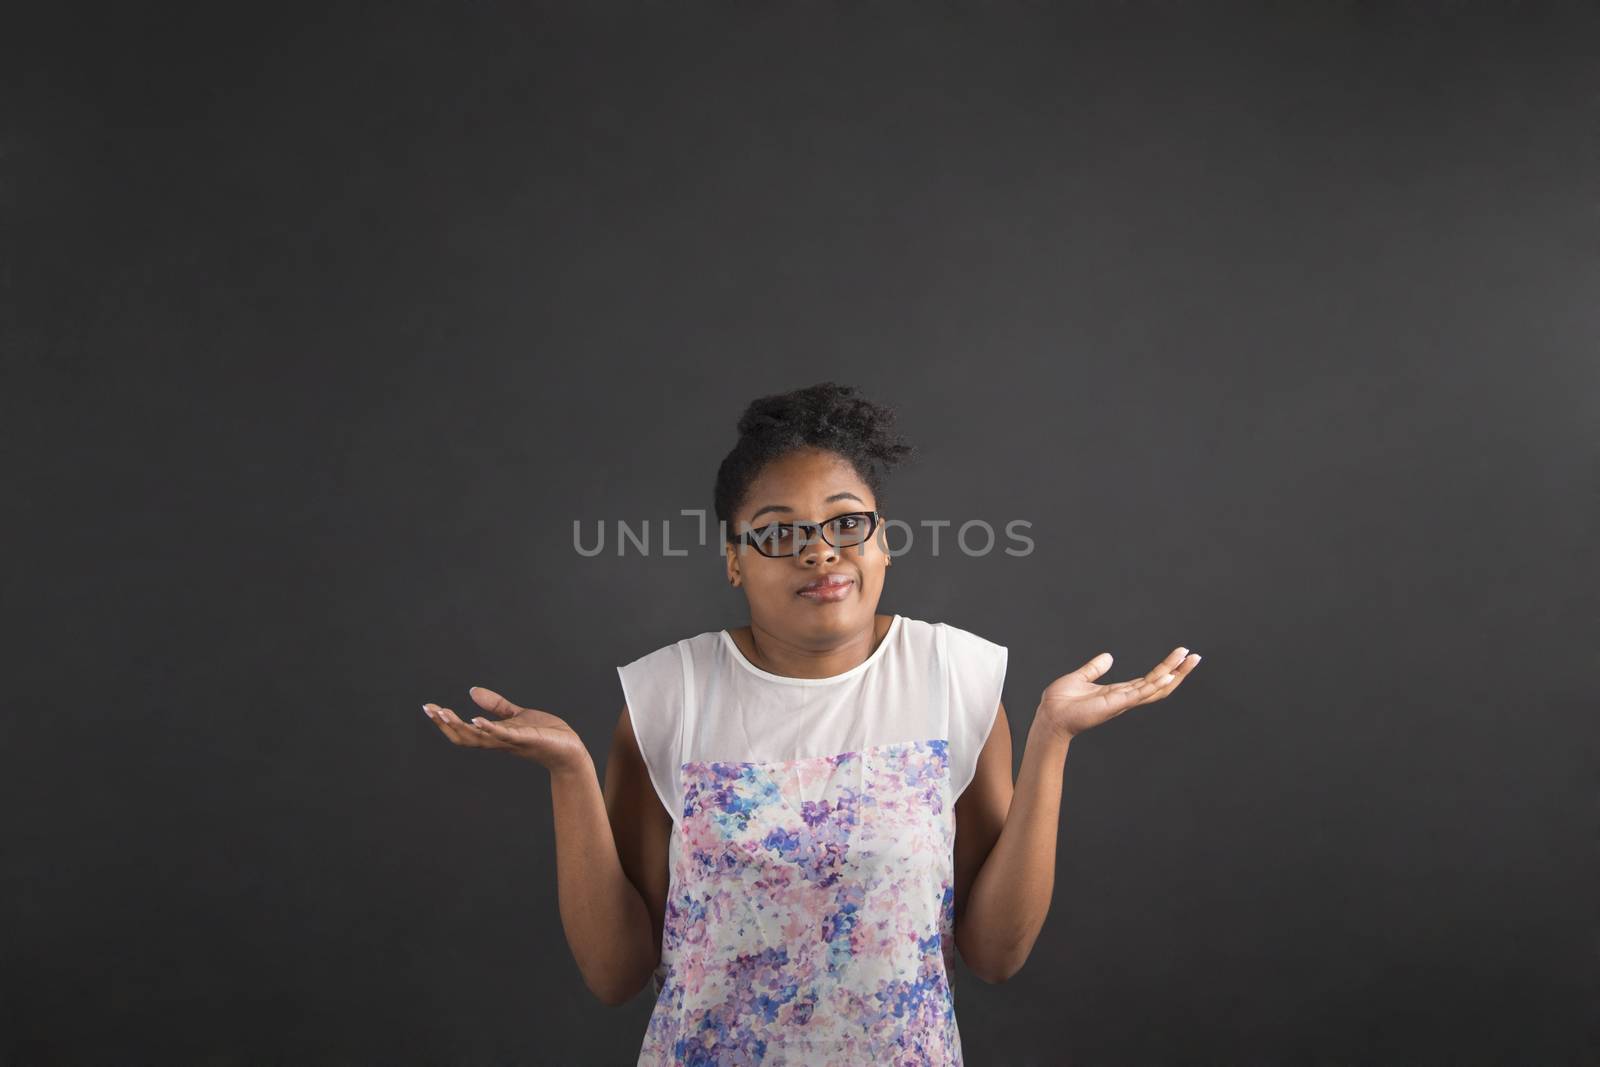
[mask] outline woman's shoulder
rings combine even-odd
[[[940,624],[906,616],[899,615],[899,626],[902,639],[931,645],[936,639]]]
[[[908,631],[930,640],[967,645],[975,643],[990,645],[996,644],[976,632],[947,621],[928,621],[903,618],[903,624]]]
[[[675,661],[681,650],[692,654],[712,648],[720,641],[721,630],[708,630],[661,645],[643,653],[628,662],[627,666],[638,664],[656,665],[670,661]]]

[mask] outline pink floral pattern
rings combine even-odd
[[[948,742],[936,739],[892,743],[829,756],[762,762],[691,762],[683,765],[682,815],[675,827],[661,964],[654,976],[657,999],[638,1063],[643,1065],[786,1065],[790,1067],[960,1067],[962,1059],[949,976],[954,962],[953,849],[955,826],[949,795]]]

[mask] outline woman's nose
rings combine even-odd
[[[837,558],[837,550],[817,533],[813,542],[803,546],[801,554],[803,561],[809,564],[814,560],[823,561],[830,561]]]

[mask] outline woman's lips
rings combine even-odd
[[[803,589],[799,591],[798,595],[820,602],[830,602],[844,599],[854,589],[854,579],[848,579],[843,581],[836,581],[819,587]]]

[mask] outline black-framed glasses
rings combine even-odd
[[[771,557],[793,556],[815,542],[818,536],[834,547],[843,548],[861,545],[871,538],[880,518],[878,511],[844,513],[820,523],[801,522],[791,523],[773,523],[735,535],[735,542],[752,546],[763,555]]]

